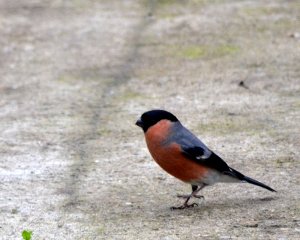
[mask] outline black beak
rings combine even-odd
[[[143,128],[143,121],[140,119],[138,119],[135,124],[140,127]]]

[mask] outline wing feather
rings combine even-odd
[[[217,155],[213,152],[200,140],[196,136],[183,126],[181,124],[177,126],[175,124],[175,131],[172,131],[176,133],[176,134],[172,136],[172,140],[174,140],[181,146],[182,152],[187,158],[200,164],[219,171],[222,172],[231,172],[229,166]]]
[[[202,148],[197,146],[195,147],[186,148],[182,148],[182,151],[185,156],[191,160],[192,160],[200,164],[219,171],[220,172],[230,172],[230,169],[226,163],[217,155],[213,152],[211,150],[211,153],[209,157],[206,157]]]

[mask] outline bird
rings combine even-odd
[[[205,198],[197,193],[204,188],[219,182],[227,183],[234,182],[246,182],[266,189],[272,192],[277,192],[268,186],[239,172],[228,165],[224,160],[211,150],[198,138],[194,134],[181,124],[175,115],[165,110],[155,109],[143,113],[140,118],[136,121],[136,125],[142,128],[148,149],[153,158],[159,166],[171,175],[184,182],[191,185],[192,189],[191,193],[187,195],[178,195],[176,196],[185,199],[182,205],[171,207],[172,210],[190,208],[199,205],[195,203],[189,204],[190,198]]]

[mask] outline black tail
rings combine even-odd
[[[239,172],[231,168],[230,167],[231,172],[230,175],[234,175],[234,176],[242,181],[244,181],[251,184],[258,186],[259,186],[273,192],[277,192],[275,190],[268,186],[260,182],[249,177],[245,176]]]
[[[243,181],[245,181],[249,183],[254,185],[259,186],[273,192],[277,192],[275,190],[268,186],[258,181],[246,176],[245,175]]]

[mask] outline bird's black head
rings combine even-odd
[[[148,129],[149,128],[154,125],[158,122],[162,120],[168,120],[172,122],[178,122],[178,119],[171,113],[164,110],[150,110],[152,111],[148,111],[142,114],[142,116],[137,120],[136,125],[142,128],[145,133]]]

